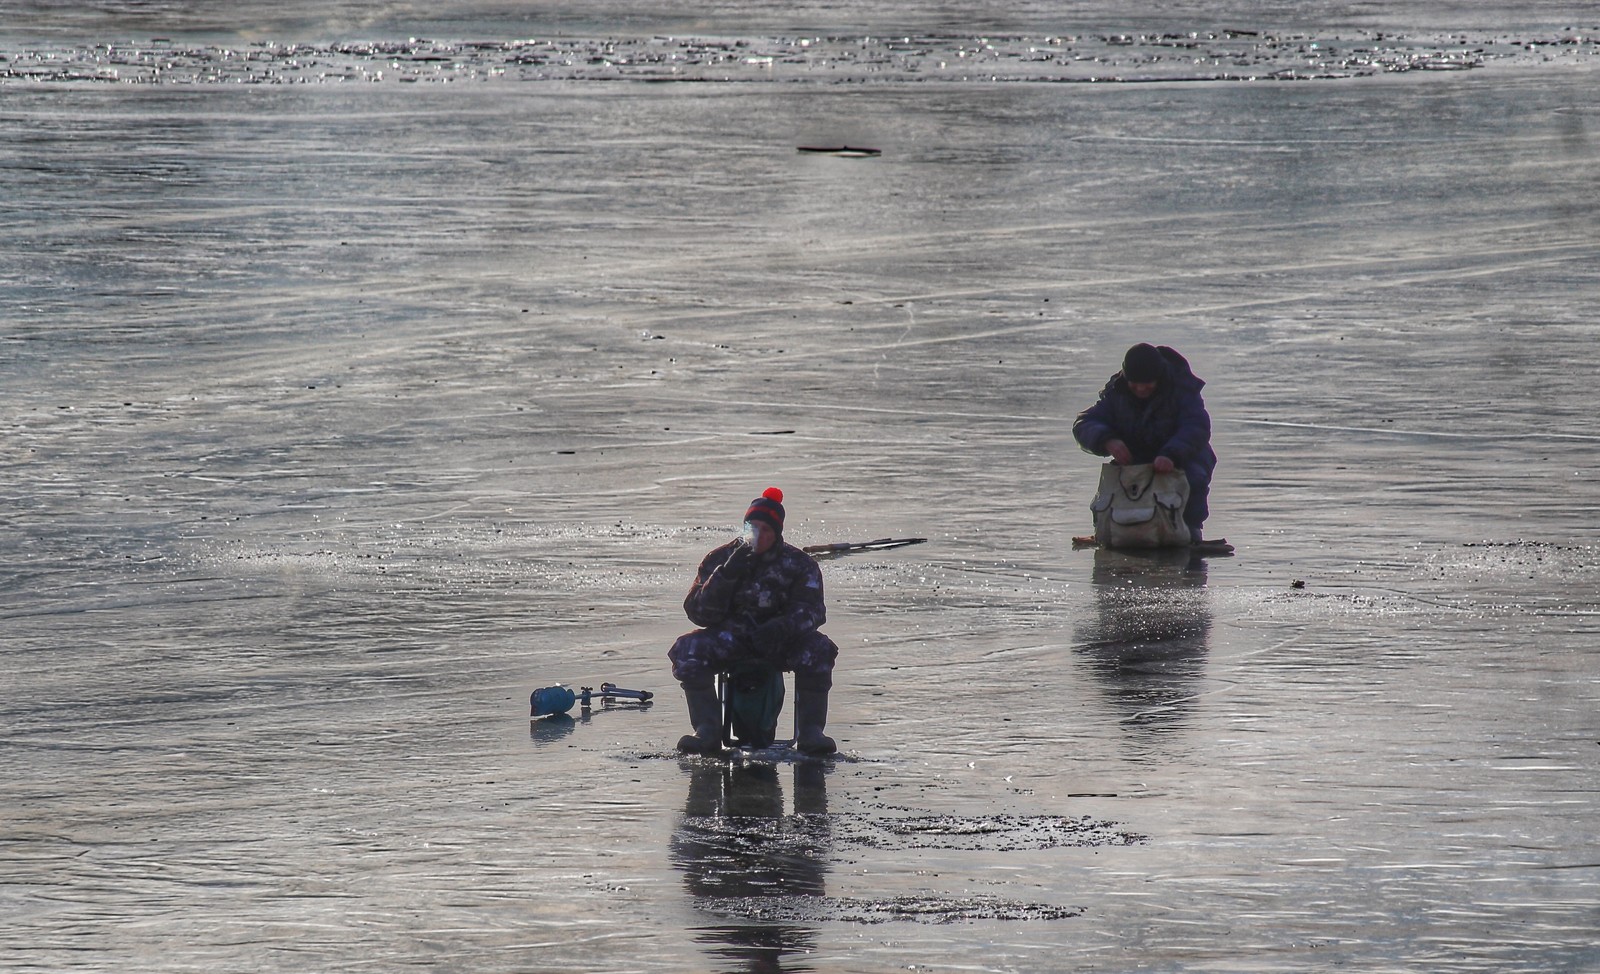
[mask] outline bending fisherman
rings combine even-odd
[[[1173,348],[1140,343],[1126,350],[1121,371],[1109,378],[1096,403],[1077,416],[1072,433],[1085,452],[1109,457],[1119,465],[1152,464],[1158,474],[1182,468],[1191,489],[1183,517],[1191,535],[1191,544],[1202,543],[1201,527],[1208,516],[1208,494],[1217,458],[1210,444],[1211,421],[1200,392],[1206,383],[1193,373],[1186,359]]]

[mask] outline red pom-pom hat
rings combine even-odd
[[[785,512],[782,502],[784,493],[775,486],[764,490],[761,496],[752,501],[744,517],[745,521],[761,521],[781,535],[783,531]]]

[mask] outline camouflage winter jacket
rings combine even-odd
[[[789,639],[822,626],[826,620],[821,573],[814,557],[781,540],[760,556],[736,539],[713,550],[702,560],[694,583],[683,605],[690,622],[702,627],[748,630],[777,619],[783,636]]]

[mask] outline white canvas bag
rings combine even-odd
[[[1108,462],[1102,468],[1099,490],[1091,506],[1095,527],[1095,538],[1098,543],[1113,548],[1150,548],[1189,545],[1190,532],[1182,516],[1189,497],[1188,477],[1180,470],[1158,475],[1150,464],[1123,466]]]

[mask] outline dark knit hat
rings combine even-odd
[[[752,501],[744,517],[744,521],[760,521],[768,525],[778,534],[782,535],[785,516],[785,511],[782,503],[783,493],[778,487],[768,487],[761,496]]]
[[[1157,348],[1147,343],[1140,343],[1129,348],[1123,360],[1122,373],[1125,379],[1131,383],[1159,382],[1168,378],[1168,369],[1165,359]]]

